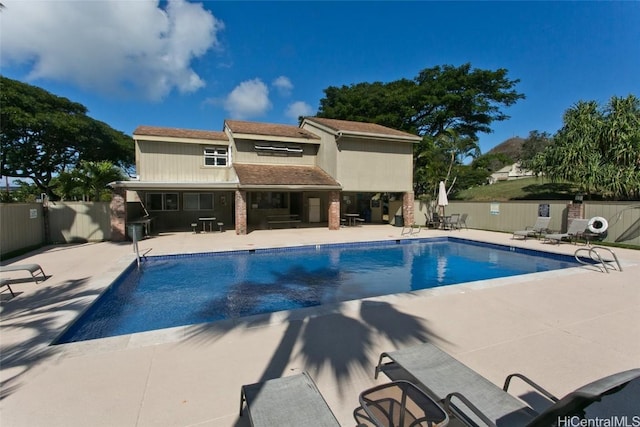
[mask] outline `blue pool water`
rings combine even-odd
[[[132,266],[104,292],[102,296],[57,340],[56,344],[93,339],[280,311],[382,295],[407,292],[448,285],[579,266],[572,257],[474,242],[453,238],[440,238],[336,245],[154,257],[145,258],[140,269]]]

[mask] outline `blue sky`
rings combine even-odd
[[[474,68],[489,69],[507,68],[510,79],[520,79],[517,89],[527,97],[505,111],[512,119],[494,124],[492,134],[479,134],[483,153],[511,136],[526,137],[531,129],[554,133],[562,126],[562,113],[579,100],[595,100],[604,105],[611,96],[640,95],[640,2],[255,2],[117,1],[58,1],[2,0],[5,7],[0,13],[1,73],[5,76],[32,84],[87,106],[90,116],[130,135],[139,124],[221,131],[225,118],[296,124],[298,115],[315,115],[325,87],[414,77],[423,69],[446,64],[458,66],[470,62]]]

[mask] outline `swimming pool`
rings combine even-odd
[[[141,268],[130,266],[53,344],[59,344],[254,315],[391,294],[402,293],[455,284],[574,267],[579,265],[573,257],[499,245],[482,243],[451,237],[440,238],[399,240],[286,248],[148,257],[143,260]]]

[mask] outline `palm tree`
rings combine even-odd
[[[68,172],[62,173],[58,178],[58,186],[63,198],[81,198],[85,200],[99,201],[108,199],[109,195],[106,185],[111,182],[126,179],[123,172],[109,161],[90,162],[86,161],[81,161],[78,167]]]

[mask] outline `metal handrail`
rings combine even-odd
[[[134,232],[130,234],[132,234],[132,242],[133,250],[136,256],[137,266],[139,269],[140,267],[140,256],[138,244],[137,234],[134,229]]]
[[[618,271],[622,271],[622,268],[615,252],[611,249],[606,247],[598,246],[595,246],[587,248],[580,248],[575,251],[574,256],[577,261],[582,264],[587,265],[592,265],[589,263],[584,261],[579,257],[579,253],[583,251],[587,251],[590,259],[594,261],[599,262],[602,266],[602,268],[598,265],[598,268],[601,268],[604,272],[609,273],[609,268],[610,266],[613,270],[617,269],[609,264],[613,260],[605,260],[597,250],[604,250],[610,253],[617,266]]]

